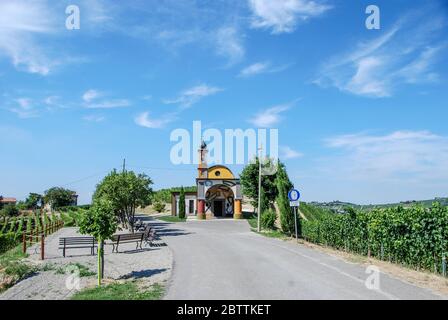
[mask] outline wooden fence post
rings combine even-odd
[[[26,232],[23,232],[22,235],[23,249],[23,253],[26,253],[26,246],[27,248],[26,241]]]
[[[44,255],[45,244],[44,243],[45,237],[44,233],[41,233],[41,260],[44,260],[45,253]]]

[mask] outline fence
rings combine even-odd
[[[41,260],[44,260],[45,256],[45,237],[57,231],[63,227],[64,223],[61,221],[56,221],[45,225],[42,229],[37,228],[29,232],[23,232],[22,235],[23,253],[26,253],[28,244],[28,242],[30,247],[40,241],[40,248]]]

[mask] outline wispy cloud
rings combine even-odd
[[[16,114],[20,118],[25,119],[38,117],[38,111],[34,105],[32,99],[24,97],[14,99],[12,103],[13,105],[8,110]]]
[[[338,156],[333,156],[328,162],[328,172],[334,171],[348,179],[373,180],[394,180],[401,183],[417,182],[434,182],[448,178],[448,172],[446,168],[448,164],[448,137],[440,136],[428,131],[396,131],[385,135],[372,135],[361,133],[337,136],[326,139],[326,145],[341,152]]]
[[[103,93],[93,89],[90,89],[83,94],[82,99],[87,103],[88,103],[104,95],[103,94]]]
[[[206,84],[202,84],[185,90],[181,92],[179,96],[173,99],[165,99],[163,102],[166,104],[177,104],[183,108],[188,108],[199,102],[199,101],[208,96],[214,95],[224,90],[218,87],[210,86]]]
[[[275,106],[262,111],[258,113],[252,118],[247,120],[255,126],[260,128],[264,128],[271,127],[279,123],[282,119],[282,113],[288,110],[293,106],[295,102],[291,103],[285,104]]]
[[[281,151],[280,158],[283,159],[288,160],[303,157],[303,153],[296,151],[290,147],[288,146],[280,146],[280,153]]]
[[[0,1],[0,31],[0,58],[3,56],[10,60],[17,70],[30,73],[46,76],[56,69],[67,64],[84,62],[85,59],[66,54],[62,48],[58,47],[58,44],[51,40],[60,35],[62,30],[64,30],[62,22],[64,17],[60,12],[64,12],[61,3],[50,5],[47,0],[26,0],[22,1],[6,0]]]
[[[241,31],[235,27],[231,26],[227,26],[221,28],[217,30],[215,36],[216,50],[219,55],[223,56],[228,59],[228,64],[231,65],[235,64],[241,61],[245,54],[245,49],[243,45],[243,39],[242,41]]]
[[[155,129],[159,129],[164,127],[169,123],[175,120],[175,118],[174,114],[168,115],[166,115],[161,118],[157,119],[150,117],[149,112],[144,112],[136,116],[134,120],[137,125],[147,128]]]
[[[270,29],[273,34],[288,33],[293,32],[299,23],[309,20],[311,18],[319,16],[330,9],[332,7],[319,1],[303,0],[285,0],[281,1],[275,0],[249,0],[249,5],[253,13],[251,25],[254,28]]]
[[[392,96],[397,86],[409,83],[427,83],[437,81],[438,75],[435,66],[438,57],[447,44],[440,36],[440,32],[444,25],[443,18],[436,13],[423,11],[418,14],[408,14],[403,18],[396,22],[394,26],[375,39],[357,44],[355,49],[348,54],[334,56],[320,69],[320,74],[314,82],[323,87],[333,86],[343,91],[362,96],[378,98]],[[413,34],[412,40],[408,34]]]
[[[99,99],[107,96],[107,94],[97,90],[91,89],[82,94],[82,99],[84,103],[85,108],[92,109],[109,109],[116,108],[127,107],[131,105],[130,101],[126,99]]]
[[[281,72],[285,70],[290,67],[290,65],[274,66],[272,66],[271,62],[267,61],[263,62],[258,62],[250,65],[242,69],[239,75],[239,77],[249,77],[261,74],[270,73],[274,73]]]

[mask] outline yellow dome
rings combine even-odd
[[[217,165],[217,166],[210,167],[208,170],[208,179],[234,179],[234,176],[230,169],[229,169],[226,167],[221,165]]]

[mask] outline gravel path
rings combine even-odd
[[[96,273],[97,263],[97,256],[90,256],[90,249],[73,249],[67,251],[66,258],[62,257],[62,250],[58,250],[58,237],[80,236],[76,228],[63,228],[46,239],[45,254],[45,261],[41,261],[39,249],[34,246],[28,249],[29,257],[28,262],[51,270],[38,272],[21,281],[0,295],[0,300],[17,300],[28,299],[41,300],[56,300],[67,299],[77,291],[73,287],[73,279],[68,275],[56,273],[57,269],[65,268],[71,263],[79,263]],[[164,283],[170,278],[173,261],[173,257],[171,251],[162,240],[158,240],[153,247],[143,246],[143,250],[135,250],[135,244],[131,243],[119,245],[119,253],[112,253],[112,245],[106,245],[105,252],[105,277],[113,280],[137,279],[144,285],[150,285],[156,283]],[[80,289],[95,285],[96,276],[80,277]],[[154,223],[152,219],[148,223]]]

